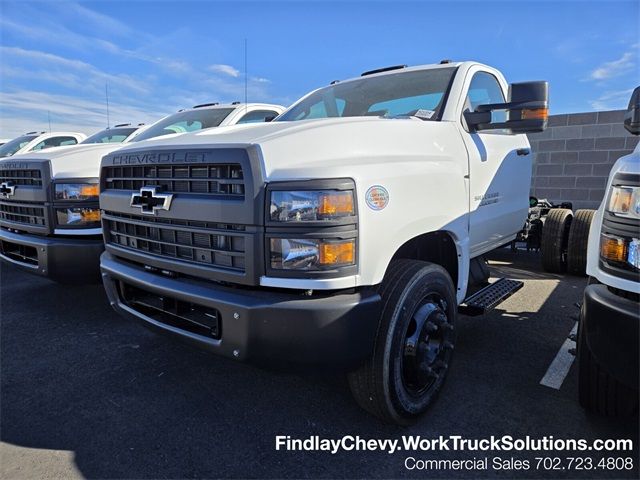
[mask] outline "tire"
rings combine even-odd
[[[578,396],[580,405],[587,411],[605,416],[630,417],[638,415],[638,404],[639,400],[638,391],[631,388],[619,382],[600,366],[589,350],[585,335],[579,326],[577,351],[578,371]]]
[[[402,259],[392,261],[378,290],[382,298],[382,306],[374,348],[371,357],[359,368],[349,374],[348,378],[353,397],[362,408],[385,422],[408,426],[429,408],[442,388],[451,361],[455,339],[454,327],[457,315],[457,305],[454,285],[447,271],[438,265],[420,261]]]
[[[542,260],[542,266],[545,271],[553,273],[563,273],[566,269],[566,258],[569,232],[573,216],[570,209],[551,209],[547,215],[542,230],[541,246]]]
[[[591,224],[595,211],[584,209],[575,212],[570,228],[568,240],[567,253],[567,271],[573,275],[582,276],[586,276],[587,249],[589,232]]]

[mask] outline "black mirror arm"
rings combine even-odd
[[[548,102],[541,100],[534,100],[536,101],[518,102],[512,102],[489,104],[485,104],[477,106],[475,112],[489,112],[495,110],[512,110],[533,109],[548,108]]]

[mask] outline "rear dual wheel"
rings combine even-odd
[[[567,255],[569,234],[573,217],[571,209],[554,208],[549,211],[545,219],[542,230],[541,246],[542,264],[544,270],[551,273],[565,273],[567,266]]]
[[[392,261],[379,290],[382,300],[382,310],[373,352],[365,364],[349,375],[349,382],[353,395],[361,407],[386,422],[407,425],[416,420],[433,402],[442,388],[452,357],[455,340],[454,326],[457,314],[457,305],[454,286],[449,274],[440,266],[426,262],[400,259]]]
[[[576,210],[571,225],[568,238],[567,265],[567,269],[568,273],[579,276],[586,276],[587,251],[589,232],[595,211],[587,209]]]

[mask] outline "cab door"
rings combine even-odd
[[[515,234],[523,227],[527,215],[531,176],[531,153],[527,137],[523,134],[513,134],[508,130],[492,130],[471,132],[467,126],[462,114],[466,109],[473,111],[479,105],[501,103],[506,103],[507,86],[503,79],[499,80],[494,74],[483,70],[470,71],[465,83],[466,96],[460,116],[461,131],[468,154],[469,168],[469,227],[470,253],[472,257],[482,254],[500,246],[514,238]],[[507,113],[502,111],[495,115],[499,116]],[[493,121],[505,121],[495,117]]]

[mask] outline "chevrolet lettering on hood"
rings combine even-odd
[[[206,152],[168,152],[164,153],[160,152],[158,153],[152,153],[121,155],[116,155],[112,157],[112,165],[156,164],[175,163],[201,163],[206,161]]]

